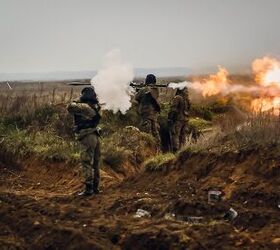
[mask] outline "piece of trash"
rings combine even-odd
[[[32,224],[35,225],[40,225],[40,222],[38,221],[36,221]]]
[[[212,191],[208,191],[208,201],[209,203],[214,202],[221,201],[222,199],[222,192],[220,191],[216,191],[210,190]]]
[[[232,221],[233,220],[238,216],[238,212],[232,208],[230,208],[228,212],[224,215],[224,219]]]
[[[166,215],[165,213],[164,219],[169,220],[174,220],[176,216],[174,213],[167,213]]]
[[[278,203],[278,207],[280,210],[280,200]]]
[[[136,218],[147,217],[151,217],[151,214],[147,211],[142,209],[138,209],[136,213],[133,217]]]
[[[83,227],[87,227],[87,224],[83,224]]]

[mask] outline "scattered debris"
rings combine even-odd
[[[214,191],[212,190],[208,192],[208,202],[211,203],[215,202],[223,200],[222,199],[222,192],[220,191]]]
[[[233,220],[238,216],[238,212],[232,208],[230,208],[228,212],[224,215],[224,219],[232,221]]]
[[[136,213],[133,217],[136,218],[147,217],[151,217],[151,216],[150,212],[147,211],[142,209],[138,209]]]

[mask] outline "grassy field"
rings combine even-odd
[[[219,96],[203,99],[190,92],[192,103],[189,122],[189,131],[187,143],[178,153],[159,152],[153,136],[139,131],[139,118],[134,104],[125,114],[102,110],[102,118],[100,126],[102,129],[101,194],[89,199],[77,198],[76,193],[81,188],[82,182],[79,167],[79,145],[76,141],[72,130],[73,120],[66,110],[67,104],[80,96],[81,87],[70,87],[64,82],[58,83],[11,83],[12,91],[4,84],[0,83],[0,218],[0,225],[3,229],[0,233],[0,245],[8,248],[47,248],[116,249],[150,249],[153,245],[163,249],[241,249],[277,249],[280,241],[279,229],[280,127],[279,117],[269,113],[252,114],[246,108],[246,103],[251,97],[246,95],[226,96]],[[162,130],[160,135],[165,136],[167,125],[167,116],[174,90],[163,89],[159,90],[162,109],[159,119]],[[207,198],[209,190],[220,190],[223,194],[223,199],[215,204],[209,203]],[[231,207],[238,211],[238,218],[227,221],[224,217]],[[240,81],[244,84],[249,84],[252,78],[248,76],[231,76],[232,81]],[[138,209],[145,209],[151,216],[135,219]],[[162,83],[173,79],[161,79]]]

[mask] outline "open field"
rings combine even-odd
[[[63,83],[11,83],[13,90],[9,90],[6,84],[0,84],[0,248],[5,249],[160,249],[280,249],[280,126],[279,117],[269,113],[255,114],[249,113],[243,105],[250,96],[212,97],[205,100],[199,99],[194,93],[190,93],[193,104],[190,121],[192,128],[189,132],[187,145],[177,154],[165,153],[158,154],[154,139],[150,136],[138,130],[139,120],[134,106],[125,114],[103,111],[101,126],[103,130],[102,149],[102,193],[90,198],[82,198],[75,196],[82,186],[79,168],[79,145],[75,142],[72,131],[72,120],[65,110],[67,103],[78,97],[81,87],[70,87]],[[164,137],[169,102],[174,94],[174,90],[162,89],[160,99],[162,106],[160,121]],[[231,81],[241,82],[245,85],[252,81],[252,76],[231,76]],[[218,201],[208,201],[208,191],[221,191],[222,198]],[[230,218],[229,212],[232,207],[238,214],[235,218]],[[139,215],[139,208],[148,212],[146,216]],[[171,79],[162,79],[163,82]]]

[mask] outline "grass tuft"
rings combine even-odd
[[[173,160],[175,159],[175,155],[171,153],[167,153],[165,154],[159,154],[151,158],[144,162],[145,170],[149,172],[158,171],[163,171],[167,170],[170,165],[172,165]]]

